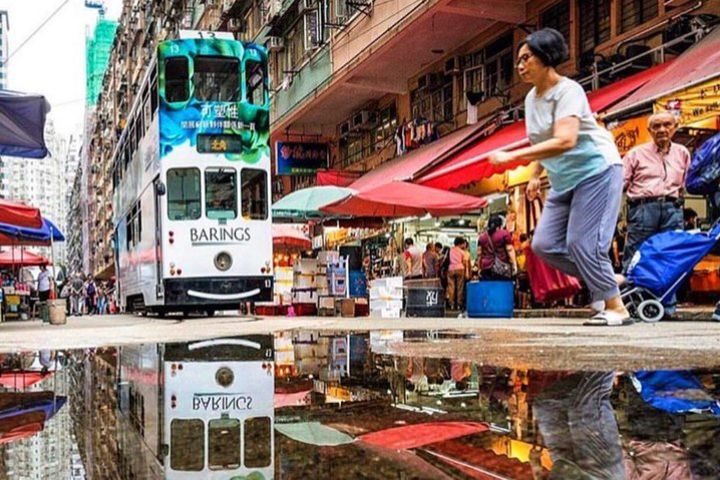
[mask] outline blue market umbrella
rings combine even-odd
[[[43,96],[4,90],[0,90],[0,155],[33,158],[45,158],[48,154],[48,150],[45,144],[44,131],[46,116],[50,109],[50,105]]]
[[[0,223],[0,245],[9,245],[13,244],[18,245],[49,245],[54,242],[60,242],[65,241],[65,236],[57,227],[53,222],[43,217],[42,222],[42,227],[36,229],[30,228],[18,227],[10,224]]]
[[[277,201],[272,207],[272,213],[275,218],[301,219],[326,217],[328,214],[323,213],[320,209],[325,206],[348,197],[356,192],[350,188],[333,186],[316,186],[295,191]]]

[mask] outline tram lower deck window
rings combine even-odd
[[[208,425],[208,467],[212,470],[233,470],[239,468],[241,463],[241,433],[240,421],[237,419],[224,418],[220,419],[211,420]]]
[[[235,169],[229,168],[207,168],[205,172],[206,217],[210,219],[227,220],[237,218],[237,177]]]
[[[239,60],[231,57],[211,56],[196,56],[194,59],[194,73],[193,77],[194,91],[195,98],[200,101],[235,102],[239,100],[239,78],[240,74],[239,67]]]
[[[200,170],[195,168],[178,168],[168,170],[167,175],[167,194],[168,216],[170,220],[192,220],[199,219],[201,215],[201,187]]]
[[[170,465],[173,470],[182,471],[199,471],[203,470],[205,461],[205,434],[204,421],[197,419],[175,419],[171,421],[170,430]]]
[[[253,220],[264,220],[268,218],[267,173],[263,170],[245,168],[241,172],[241,178],[242,192],[241,196],[242,214],[243,218]]]
[[[272,423],[269,417],[248,418],[244,423],[244,435],[243,442],[245,455],[244,456],[244,466],[247,468],[261,468],[270,466],[271,462],[271,443],[272,441],[271,428]]]

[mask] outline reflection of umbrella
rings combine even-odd
[[[49,265],[51,262],[46,257],[29,251],[21,251],[21,249],[17,247],[12,247],[11,249],[0,251],[0,266],[9,266],[13,265],[20,266],[30,266]]]
[[[0,199],[0,222],[24,227],[37,228],[42,227],[42,219],[39,209],[21,204],[15,203]]]
[[[312,249],[312,242],[303,232],[291,225],[281,224],[273,224],[272,229],[273,245],[276,247],[295,247],[303,249]]]
[[[390,428],[362,435],[357,439],[363,442],[392,449],[410,449],[417,448],[434,443],[483,432],[489,429],[488,424],[473,422],[431,422]]]
[[[297,423],[275,423],[275,429],[282,434],[296,441],[308,444],[320,446],[336,446],[351,443],[355,440],[348,435],[318,422],[301,422]]]
[[[53,392],[47,391],[43,392],[13,393],[4,392],[0,394],[0,445],[29,437],[41,431],[44,427],[44,423],[51,419],[66,403],[66,397],[60,396],[54,396]]]
[[[22,390],[39,382],[46,377],[39,372],[21,371],[15,371],[11,372],[0,374],[0,385],[6,388]]]
[[[43,430],[45,418],[45,413],[40,411],[23,413],[7,418],[0,419],[0,444],[6,444],[18,440],[28,438]]]
[[[321,207],[338,201],[351,195],[354,191],[348,188],[332,186],[318,186],[303,189],[293,192],[279,200],[273,205],[272,210],[273,217],[278,218],[284,218],[299,219],[326,216],[320,210]]]

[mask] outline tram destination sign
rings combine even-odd
[[[276,171],[278,175],[304,175],[313,174],[318,170],[328,168],[329,158],[329,150],[327,144],[317,143],[293,142],[276,142]]]

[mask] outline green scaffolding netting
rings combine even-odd
[[[102,85],[103,77],[107,67],[113,42],[118,24],[114,21],[103,18],[99,18],[92,35],[87,38],[86,45],[86,101],[88,105],[95,105],[98,99]]]

